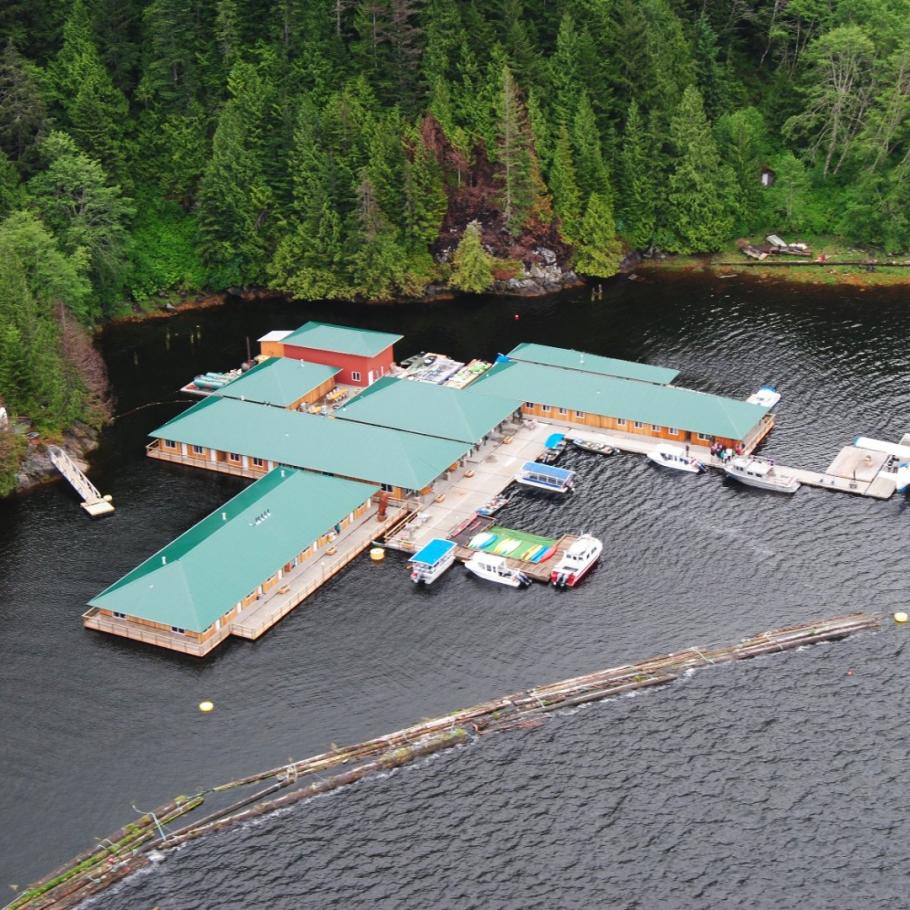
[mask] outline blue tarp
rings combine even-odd
[[[496,358],[495,363],[506,363],[510,362],[510,358],[507,356],[502,354],[498,354]]]
[[[457,545],[453,542],[445,539],[433,539],[412,557],[407,562],[426,564],[424,565],[434,565],[451,551]]]
[[[575,472],[573,471],[535,462],[528,462],[523,465],[522,470],[528,473],[532,473],[552,478],[553,480],[563,481],[573,476]]]
[[[565,434],[561,433],[553,433],[545,440],[545,447],[549,449],[554,448],[565,439]]]

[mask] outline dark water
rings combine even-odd
[[[91,474],[119,506],[113,518],[91,524],[62,486],[0,506],[0,886],[26,883],[144,809],[184,792],[372,735],[507,691],[693,644],[725,642],[770,626],[857,609],[895,610],[909,603],[907,500],[877,502],[806,489],[787,499],[724,484],[718,476],[668,475],[629,455],[608,459],[572,453],[566,463],[580,471],[579,493],[563,505],[521,497],[503,518],[514,526],[547,533],[582,526],[605,539],[605,558],[583,586],[572,592],[498,590],[455,571],[427,592],[414,592],[398,555],[376,565],[363,558],[258,642],[230,641],[203,663],[82,630],[84,601],[238,490],[239,481],[143,458],[147,431],[181,409],[174,390],[195,372],[231,365],[245,356],[245,339],[316,317],[401,331],[400,357],[421,349],[487,357],[527,339],[679,367],[681,384],[743,397],[768,380],[784,390],[778,425],[765,450],[792,465],[823,467],[858,432],[893,440],[910,429],[910,355],[906,343],[907,303],[899,292],[811,291],[695,279],[613,285],[601,304],[578,295],[537,302],[474,301],[421,307],[366,308],[278,303],[237,305],[109,331],[102,340],[123,417],[108,432]],[[185,851],[105,900],[109,907],[287,906],[578,906],[681,907],[709,905],[901,906],[907,836],[901,775],[906,757],[903,635],[896,631],[749,665],[697,674],[681,686],[587,709],[526,734],[494,739]],[[218,706],[210,717],[195,710],[204,697]]]

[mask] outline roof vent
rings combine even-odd
[[[227,515],[226,511],[222,511],[221,515],[222,517],[222,519],[225,523],[227,520]]]
[[[166,565],[167,563],[167,557],[164,555],[162,555],[162,565]]]

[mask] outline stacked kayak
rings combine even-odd
[[[498,556],[511,558],[531,563],[540,563],[551,557],[556,551],[556,539],[542,537],[501,527],[493,527],[475,535],[467,544],[468,548]]]

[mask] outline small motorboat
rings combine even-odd
[[[482,506],[477,509],[477,514],[486,517],[490,517],[503,508],[510,502],[512,497],[510,495],[498,494]]]
[[[465,563],[465,568],[479,578],[516,588],[529,586],[532,580],[524,573],[517,569],[510,568],[503,557],[479,552],[472,555],[470,559]]]
[[[789,494],[795,493],[800,488],[800,483],[791,475],[776,472],[773,461],[752,456],[737,456],[724,464],[724,470],[727,476],[744,484],[761,489]]]
[[[575,472],[536,462],[526,462],[515,477],[516,482],[520,484],[551,492],[566,493],[573,489]]]
[[[775,386],[766,384],[761,387],[747,399],[747,403],[758,405],[768,408],[773,408],[780,400],[782,396],[777,390]]]
[[[544,464],[551,464],[555,463],[565,450],[567,444],[564,434],[558,433],[554,433],[549,436],[544,443],[545,447],[545,451],[539,456],[538,462]]]
[[[415,584],[422,583],[429,586],[454,563],[456,543],[446,539],[433,539],[411,558],[408,562],[411,567],[410,578]]]
[[[553,585],[559,588],[574,587],[597,561],[602,553],[603,545],[600,540],[588,534],[583,534],[570,545],[551,573],[550,580]]]
[[[668,444],[658,444],[647,456],[651,461],[663,467],[667,467],[690,473],[700,473],[705,470],[704,465],[697,459],[687,454],[683,448]]]
[[[603,442],[576,437],[569,440],[573,446],[584,451],[605,455],[614,455],[619,453],[618,449]]]

